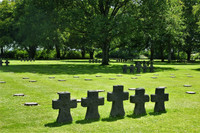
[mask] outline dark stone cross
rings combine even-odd
[[[145,102],[149,102],[149,95],[145,95],[145,89],[143,88],[136,88],[135,93],[135,95],[130,96],[130,101],[131,103],[135,103],[134,114],[137,115],[146,114],[145,106]]]
[[[136,66],[137,70],[137,73],[140,73],[141,71],[141,63],[139,62],[138,61]]]
[[[91,59],[89,59],[89,63],[91,63]]]
[[[169,94],[165,93],[167,94],[164,93],[165,89],[165,87],[158,87],[160,88],[156,88],[155,94],[152,94],[151,97],[151,101],[153,102],[157,102],[155,103],[154,112],[160,112],[165,111],[165,106],[164,102],[169,100]]]
[[[6,61],[5,63],[7,67],[8,66],[10,62],[7,60]]]
[[[81,98],[81,106],[86,107],[87,107],[87,111],[86,114],[85,119],[89,120],[94,119],[99,119],[100,117],[98,110],[98,106],[100,105],[104,105],[104,98],[102,97],[98,97],[98,92],[100,91],[88,91],[87,94],[87,98]]]
[[[125,114],[124,108],[123,106],[123,102],[124,100],[128,100],[129,96],[129,93],[127,92],[123,92],[124,88],[124,86],[120,85],[116,85],[118,86],[113,86],[113,91],[112,93],[110,92],[107,93],[107,99],[108,101],[112,101],[112,108],[110,114],[111,117],[122,116],[126,115]]]
[[[123,65],[122,70],[123,68],[123,73],[127,73],[127,65]]]
[[[57,122],[59,123],[72,122],[72,117],[70,112],[70,108],[75,108],[77,107],[77,103],[76,99],[74,99],[70,100],[70,93],[68,92],[62,92],[58,93],[59,95],[59,99],[57,100],[52,100],[52,108],[55,109],[59,109],[59,113],[57,118]]]
[[[135,69],[134,65],[130,65],[129,69],[130,67],[130,73],[134,73],[134,69]]]
[[[143,67],[144,68],[142,68],[144,73],[148,72],[147,71],[147,66],[144,62]]]
[[[1,67],[4,62],[1,60],[0,61],[0,65]]]

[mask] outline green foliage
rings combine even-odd
[[[11,2],[7,0],[2,0],[4,1],[0,2],[0,46],[2,49],[5,45],[6,46],[8,47],[11,42],[13,42],[13,35],[14,37],[13,28],[14,18],[13,14],[14,4],[16,3],[12,2]]]
[[[200,47],[199,42],[200,38],[198,26],[199,21],[199,0],[193,0],[189,1],[185,0],[160,0],[162,1],[154,0],[138,0],[134,1],[130,0],[92,0],[82,0],[67,1],[59,0],[55,1],[49,0],[44,1],[40,0],[18,0],[11,2],[4,0],[0,5],[0,46],[1,54],[5,48],[14,47],[27,51],[30,57],[43,58],[48,59],[48,52],[37,53],[36,49],[41,48],[50,51],[55,49],[56,55],[49,55],[49,58],[63,58],[67,57],[67,50],[72,49],[82,50],[82,56],[88,52],[92,53],[94,49],[102,49],[102,57],[104,66],[108,64],[109,57],[122,57],[131,58],[135,56],[135,52],[139,53],[145,50],[150,50],[150,57],[152,61],[155,58],[166,58],[170,61],[174,54],[184,51],[188,54],[188,59],[192,52],[193,51],[199,51]],[[121,49],[122,53],[117,54],[117,49]],[[10,45],[8,44],[14,41],[14,45]],[[78,55],[73,55],[78,58]]]
[[[71,50],[67,52],[67,58],[70,59],[81,59],[81,55],[80,51]]]

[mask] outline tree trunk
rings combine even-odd
[[[81,53],[82,59],[85,59],[85,48],[82,48]]]
[[[190,50],[186,52],[187,54],[187,61],[190,61],[191,57],[191,51]]]
[[[154,54],[154,49],[153,44],[151,44],[151,48],[150,49],[151,53],[150,57],[150,61],[153,61],[154,57],[153,58]]]
[[[94,59],[94,49],[92,49],[89,51],[90,57],[90,59]]]
[[[2,59],[4,55],[4,51],[2,46],[1,48],[1,54],[0,55]]]
[[[164,51],[162,46],[161,44],[160,50],[161,58],[161,62],[164,62]]]
[[[172,62],[171,61],[171,44],[169,44],[168,47],[168,63]]]
[[[102,46],[102,52],[103,50],[102,57],[102,65],[109,65],[109,42],[105,42]]]
[[[61,55],[60,51],[60,47],[57,43],[55,46],[56,50],[56,58],[60,59]]]
[[[34,46],[30,46],[28,51],[27,51],[29,55],[29,58],[33,58],[31,59],[35,58],[36,52],[36,47]]]

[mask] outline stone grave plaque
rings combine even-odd
[[[150,77],[153,79],[157,79],[157,77]]]
[[[100,105],[104,105],[104,99],[103,97],[99,97],[98,95],[98,91],[88,91],[87,94],[87,98],[81,98],[81,106],[86,107],[87,107],[87,111],[86,114],[85,119],[89,120],[94,119],[99,119],[100,117],[98,110],[98,106]]]
[[[159,76],[159,74],[154,74],[154,76]]]
[[[176,76],[171,76],[171,78],[176,78]]]
[[[83,79],[86,81],[92,81],[92,79]]]
[[[28,82],[38,82],[35,80],[31,80]]]
[[[24,77],[21,79],[30,79],[28,77]]]
[[[122,75],[117,75],[117,77],[122,77]]]
[[[131,79],[139,79],[136,77],[131,77]]]
[[[73,78],[79,78],[79,76],[73,76]]]
[[[123,103],[124,100],[128,100],[129,96],[129,93],[128,92],[124,92],[124,86],[120,85],[116,85],[118,86],[113,86],[113,92],[108,92],[107,95],[107,99],[108,101],[112,101],[112,106],[110,114],[111,117],[122,116],[126,115],[125,114]]]
[[[196,92],[190,91],[186,91],[187,94],[196,94]]]
[[[192,85],[184,85],[184,87],[192,87]]]
[[[0,83],[7,83],[4,81],[0,81]]]
[[[163,88],[159,87],[161,88],[156,88],[155,94],[152,94],[151,97],[151,102],[155,102],[154,112],[160,112],[165,111],[165,106],[164,102],[169,100],[169,94],[168,93],[164,93],[165,89],[166,88]]]
[[[37,106],[39,104],[35,102],[27,102],[23,104],[26,106]]]
[[[55,77],[49,77],[49,79],[55,79]]]
[[[140,74],[136,74],[136,76],[142,76]]]
[[[96,75],[96,77],[103,77],[100,75]]]
[[[59,92],[58,95],[59,95],[59,99],[57,100],[52,100],[52,108],[55,109],[59,109],[59,113],[57,118],[57,122],[60,123],[72,122],[72,117],[70,111],[71,108],[76,108],[77,106],[77,100],[75,99],[70,99],[70,93],[68,92]]]
[[[135,91],[135,95],[130,96],[130,101],[131,103],[135,103],[134,114],[137,115],[146,114],[145,106],[145,102],[149,102],[149,95],[145,95],[145,89],[143,88],[137,88]]]
[[[189,75],[186,77],[194,77],[190,75]]]
[[[116,78],[109,78],[109,80],[116,80]]]
[[[135,91],[137,89],[135,88],[130,88],[127,90]]]
[[[172,75],[176,75],[174,74],[169,74]]]
[[[12,96],[23,96],[21,97],[25,96],[25,95],[21,93],[22,94],[15,94]]]
[[[62,82],[67,80],[63,79],[59,79],[58,81]]]

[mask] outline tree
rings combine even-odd
[[[187,54],[187,60],[190,61],[192,51],[193,51],[199,46],[200,38],[200,33],[196,30],[198,27],[197,23],[199,20],[198,16],[195,16],[193,13],[193,6],[199,5],[200,4],[199,0],[193,0],[187,1],[189,0],[183,0],[184,6],[183,10],[184,14],[183,15],[185,19],[186,29],[185,28],[185,33],[187,33],[186,37],[185,38],[185,45],[183,47],[184,50]]]
[[[14,2],[10,2],[7,0],[3,0],[0,4],[0,46],[1,52],[0,50],[1,56],[2,57],[4,56],[3,52],[4,54],[4,47],[7,46],[7,48],[9,44],[13,42],[13,25],[14,19],[13,12],[14,4],[15,4]]]
[[[111,46],[112,41],[116,38],[125,34],[124,27],[128,27],[126,30],[128,30],[132,28],[133,27],[129,27],[132,22],[133,21],[127,21],[131,18],[131,14],[126,13],[134,3],[132,0],[86,0],[80,1],[76,0],[74,1],[73,1],[71,6],[66,9],[67,11],[67,17],[66,21],[71,32],[75,34],[80,34],[83,36],[87,37],[89,43],[90,42],[94,42],[91,44],[96,44],[96,48],[101,48],[103,53],[102,61],[102,65],[108,65],[109,59],[109,53]],[[123,24],[126,23],[125,25]]]

